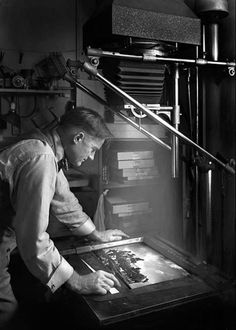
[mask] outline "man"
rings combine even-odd
[[[79,167],[87,158],[94,159],[95,152],[101,148],[105,140],[110,137],[110,133],[101,116],[97,112],[81,107],[75,109],[71,109],[62,116],[58,126],[45,132],[38,131],[32,135],[21,138],[0,152],[0,175],[1,183],[0,194],[2,202],[0,213],[0,250],[1,254],[0,265],[0,326],[6,324],[14,314],[17,308],[17,303],[10,284],[10,276],[7,270],[10,252],[17,246],[23,260],[29,271],[53,292],[64,284],[72,290],[81,294],[105,294],[114,286],[120,285],[114,275],[101,270],[81,277],[66,260],[62,257],[47,233],[50,213],[70,229],[73,235],[85,236],[101,242],[119,240],[128,235],[119,230],[97,231],[91,219],[83,211],[78,201],[70,189],[66,178],[59,164],[68,162],[72,167]]]

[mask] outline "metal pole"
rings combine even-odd
[[[209,27],[211,40],[210,47],[211,45],[211,53],[210,55],[213,61],[218,61],[219,53],[218,41],[219,37],[218,35],[219,33],[219,24],[217,23],[212,23],[208,25],[210,26]]]
[[[173,122],[173,126],[174,126],[177,131],[179,127],[180,110],[179,101],[179,65],[177,62],[175,65],[174,94],[174,101]],[[172,177],[176,179],[179,175],[179,140],[177,136],[176,135],[172,135]]]
[[[206,202],[206,235],[205,239],[206,245],[206,255],[207,261],[211,261],[212,255],[212,234],[213,236],[212,227],[212,179],[213,173],[212,169],[208,169],[207,173],[204,175],[205,179],[206,190],[206,194],[205,198]],[[219,53],[219,23],[210,23],[208,27],[210,35],[210,56],[213,61],[218,61]],[[204,97],[206,96],[205,93],[205,80],[203,86],[203,91],[204,93],[203,97],[205,117],[204,119],[206,119],[206,106]],[[203,131],[205,136],[205,147],[206,145],[206,133],[207,132]],[[206,129],[206,121],[202,124],[204,124],[203,129]]]
[[[195,191],[194,189],[195,197],[195,226],[196,233],[195,231],[196,249],[196,254],[199,256],[201,253],[201,243],[200,245],[201,239],[201,221],[199,217],[199,172],[198,167],[196,164],[194,169],[195,177],[194,175],[195,181]],[[196,88],[195,92],[196,102],[195,125],[195,140],[198,145],[199,141],[199,71],[197,66],[195,69],[195,80]],[[198,55],[198,50],[199,52],[198,46],[196,46],[196,58]],[[195,157],[198,157],[198,150],[196,150],[195,153]]]
[[[205,59],[206,57],[206,28],[205,24],[202,24],[202,58]]]
[[[104,57],[121,59],[134,60],[142,61],[155,62],[161,61],[162,62],[168,62],[183,63],[187,64],[204,65],[216,65],[221,66],[234,67],[236,66],[236,62],[216,61],[211,61],[207,60],[204,58],[188,59],[174,58],[166,57],[162,57],[151,55],[146,54],[142,55],[137,55],[123,54],[116,52],[105,51],[97,49],[89,48],[87,50],[87,55],[90,56]]]
[[[143,111],[149,117],[159,124],[163,126],[178,137],[183,141],[188,144],[192,146],[199,151],[213,162],[218,165],[222,167],[226,170],[232,174],[235,174],[235,170],[229,165],[224,163],[211,154],[196,143],[176,129],[159,116],[155,114],[122,90],[108,80],[100,74],[97,71],[93,66],[86,62],[81,63],[81,67],[89,74],[94,76],[105,85],[114,91],[119,95],[123,97],[136,107]]]
[[[206,236],[207,260],[205,261],[211,261],[208,259],[212,257],[212,176],[213,172],[210,168],[206,174],[207,178],[206,176]]]

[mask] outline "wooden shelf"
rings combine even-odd
[[[103,185],[103,188],[106,189],[122,188],[131,187],[140,186],[151,185],[155,185],[159,183],[158,179],[154,179],[156,180],[139,180],[142,182],[134,182],[120,183],[112,181],[111,181],[108,183]]]
[[[143,142],[147,142],[149,143],[153,141],[151,140],[149,140],[148,137],[144,136],[143,138],[137,138],[129,137],[123,138],[113,137],[112,136],[111,141],[116,141],[114,142],[118,141],[119,143],[119,141],[124,142],[137,142],[135,141],[140,142],[138,141]]]
[[[64,89],[50,90],[46,90],[28,89],[24,89],[6,88],[0,88],[0,94],[25,94],[29,95],[33,94],[52,95],[64,94],[69,92],[73,89],[71,88]]]
[[[140,131],[132,126],[126,123],[116,123],[118,124],[111,123],[107,123],[107,125],[113,136],[113,140],[114,139],[122,141],[130,140],[129,141],[135,140],[138,141],[146,140],[150,140],[150,138],[145,135]],[[162,125],[148,124],[142,124],[142,128],[146,129],[149,132],[160,139],[163,139],[167,137],[166,134],[166,129],[161,126]]]

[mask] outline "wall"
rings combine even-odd
[[[72,0],[67,1],[63,0],[38,0],[34,1],[26,0],[10,0],[8,1],[0,0],[0,49],[3,56],[1,63],[7,71],[12,71],[16,73],[23,69],[33,69],[34,65],[47,56],[52,52],[62,52],[66,59],[68,58],[75,59],[76,54],[77,42],[76,5],[76,1]],[[37,113],[34,114],[37,123],[46,123],[52,120],[53,118],[49,111],[50,108],[55,114],[59,115],[64,112],[64,106],[71,94],[66,92],[66,98],[62,97],[53,97],[37,96],[36,101]],[[22,96],[14,96],[14,100],[17,104],[17,114],[24,115],[30,114],[35,106],[35,96],[30,96],[26,97]],[[9,110],[10,95],[1,96],[1,112],[5,115]],[[25,131],[33,128],[31,117],[21,120],[21,131]],[[0,130],[0,136],[7,136],[20,133],[15,127],[12,131],[9,123],[6,130]],[[55,84],[59,87],[69,87],[69,84],[61,81]]]

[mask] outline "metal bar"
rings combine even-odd
[[[113,110],[112,108],[108,106],[107,102],[100,97],[85,86],[80,83],[75,79],[69,75],[67,73],[64,78],[66,80],[73,84],[75,84],[77,88],[81,89],[83,91],[95,99],[109,110],[116,114],[116,115],[120,117],[131,125],[138,130],[151,139],[159,144],[163,147],[169,150],[171,150],[171,146],[170,146],[154,135],[146,130],[146,129],[139,125],[135,122],[120,112],[118,111]],[[167,107],[165,108],[172,109],[173,109],[173,107]]]
[[[113,58],[142,61],[155,62],[159,62],[157,61],[165,62],[186,63],[184,64],[206,65],[217,65],[221,66],[234,67],[236,66],[236,62],[216,61],[211,61],[204,59],[206,58],[187,59],[164,57],[159,57],[151,55],[136,55],[124,54],[116,52],[105,51],[98,49],[91,48],[87,48],[87,55],[90,56],[104,57]]]
[[[177,62],[175,65],[174,87],[174,101],[173,122],[173,126],[174,126],[177,131],[179,127],[180,108],[179,105],[179,65]],[[176,135],[172,135],[172,177],[176,179],[179,175],[179,140],[177,136]]]
[[[77,254],[94,251],[104,248],[107,248],[129,244],[143,242],[143,237],[139,237],[135,238],[125,239],[123,240],[110,242],[102,243],[86,246],[77,247],[75,248],[76,254]]]
[[[200,231],[201,227],[199,213],[199,171],[197,165],[195,165],[194,170],[194,179],[195,187],[194,191],[195,205],[195,237],[196,255],[198,256],[201,254],[200,249],[201,251],[200,240],[201,240],[200,235]],[[195,82],[196,86],[195,90],[196,104],[195,102],[196,107],[195,116],[195,140],[198,145],[199,141],[199,70],[197,66],[195,69]],[[198,57],[199,48],[196,45],[196,57]],[[195,151],[195,157],[197,157],[199,152]]]
[[[219,36],[219,24],[217,23],[211,23],[209,26],[211,37],[211,54],[210,54],[213,61],[218,61],[219,53],[219,48],[218,44]]]
[[[192,146],[213,162],[226,170],[232,174],[235,174],[235,170],[228,164],[225,164],[210,153],[204,149],[196,143],[176,129],[159,116],[155,114],[122,90],[108,80],[99,73],[97,71],[92,65],[87,62],[81,63],[81,67],[89,74],[94,76],[105,85],[127,100],[132,104],[144,112],[149,118],[153,119],[156,123],[160,124],[170,131],[173,135],[174,134],[186,143]]]
[[[163,111],[163,110],[167,111],[171,111],[173,110],[173,106],[162,106],[158,104],[154,105],[156,104],[146,104],[146,107],[152,110]],[[131,108],[127,103],[125,106],[125,109],[129,109]]]
[[[212,242],[212,171],[211,169],[207,171],[206,177],[207,175],[206,182],[207,180],[206,189],[206,195],[207,200],[206,207],[206,235],[207,243],[207,248],[210,249],[210,245]],[[211,255],[210,251],[208,249],[207,254],[209,254],[209,252],[211,257]]]
[[[137,237],[135,238],[125,239],[123,240],[110,242],[104,243],[99,243],[92,245],[82,246],[65,249],[60,251],[60,254],[64,256],[64,255],[79,254],[94,251],[104,248],[108,248],[116,246],[120,246],[120,245],[136,243],[143,242],[143,237]]]
[[[87,263],[84,259],[80,258],[80,259],[92,272],[96,272],[96,270]]]
[[[204,60],[206,56],[206,28],[205,24],[202,24],[202,56]]]
[[[202,114],[202,144],[205,149],[206,145],[206,86],[205,75],[201,80],[201,98],[202,100],[201,104]],[[202,28],[202,55],[204,59],[206,56],[206,27],[203,23]]]

